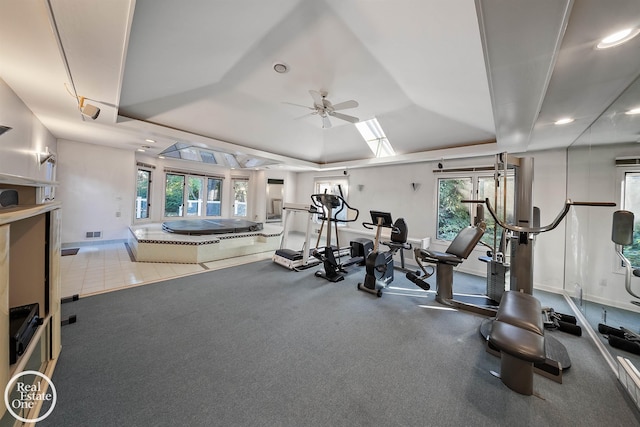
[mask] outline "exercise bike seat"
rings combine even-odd
[[[390,237],[390,241],[386,241],[380,242],[384,245],[388,247],[391,251],[396,252],[403,249],[410,250],[412,249],[412,245],[408,242],[407,244],[408,228],[404,218],[398,218],[394,223],[392,228],[392,232]]]

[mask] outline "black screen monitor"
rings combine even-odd
[[[393,225],[393,221],[390,213],[388,212],[374,211],[370,211],[372,221],[373,225],[377,225],[379,224],[378,219],[382,219],[381,223],[380,225],[384,227],[390,227]]]

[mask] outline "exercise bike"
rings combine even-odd
[[[394,280],[394,264],[393,257],[396,252],[405,249],[409,250],[412,249],[411,243],[407,243],[408,228],[403,218],[399,218],[394,224],[390,213],[375,211],[370,211],[371,218],[371,222],[363,222],[363,226],[368,229],[376,229],[376,234],[373,247],[373,251],[367,256],[365,265],[366,271],[364,283],[358,283],[357,288],[362,291],[368,292],[380,297],[382,296],[382,289]],[[383,228],[387,228],[391,229],[390,241],[380,242],[380,236]],[[378,251],[380,243],[387,246],[390,250],[383,252]],[[402,266],[404,269],[404,258],[402,257]]]
[[[344,263],[339,261],[342,251],[339,244],[338,223],[344,223],[356,221],[359,215],[359,210],[351,207],[342,197],[334,194],[323,193],[311,195],[311,199],[320,212],[319,217],[322,221],[321,227],[316,248],[311,254],[323,263],[324,271],[316,271],[314,276],[323,278],[332,282],[337,282],[343,280],[344,276],[347,272],[346,267],[356,264],[364,265],[366,256],[370,253],[373,248],[373,242],[367,238],[355,239],[350,242],[350,251],[351,258]],[[326,246],[321,250],[318,249],[319,240],[325,224],[327,225]],[[331,247],[331,226],[332,222],[334,226],[336,238],[336,247]],[[339,218],[339,215],[347,208],[347,214],[345,219]],[[355,213],[355,215],[351,220],[349,213]]]

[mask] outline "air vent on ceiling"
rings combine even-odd
[[[621,158],[616,158],[615,161],[615,165],[618,166],[625,166],[640,165],[640,158],[636,157],[623,157]]]

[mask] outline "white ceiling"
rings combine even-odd
[[[640,105],[640,36],[623,46],[606,50],[593,49],[599,39],[621,28],[640,26],[640,0],[376,0],[0,0],[0,76],[57,138],[107,145],[134,150],[148,144],[153,155],[178,141],[219,150],[261,157],[292,167],[313,169],[481,155],[500,151],[521,152],[589,143],[631,142],[640,139],[640,118],[622,114],[625,110]],[[354,99],[360,106],[343,112],[364,120],[377,117],[398,155],[394,159],[376,160],[352,123],[332,118],[333,127],[323,130],[321,119],[302,107],[314,105],[308,90],[326,91],[333,104]],[[86,97],[102,110],[95,122],[79,114],[75,95]],[[575,116],[576,121],[561,128],[552,123],[562,116]],[[281,75],[272,70],[275,62],[287,63],[290,71]]]

